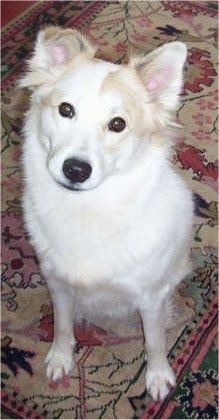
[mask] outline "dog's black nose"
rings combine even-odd
[[[66,159],[63,164],[63,172],[66,178],[68,179],[75,184],[75,183],[82,182],[86,181],[89,177],[92,171],[92,169],[89,163],[73,158],[69,159]]]
[[[89,163],[73,158],[69,158],[64,161],[63,168],[63,172],[66,178],[72,182],[73,183],[82,183],[88,179],[89,178],[92,171],[92,168]]]

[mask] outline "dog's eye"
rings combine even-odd
[[[75,115],[75,111],[73,105],[70,104],[66,102],[64,102],[59,105],[59,111],[60,115],[64,117],[71,118]]]
[[[124,130],[126,126],[126,123],[124,119],[120,117],[115,117],[109,122],[108,127],[110,131],[113,131],[118,133]]]

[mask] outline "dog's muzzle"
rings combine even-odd
[[[90,164],[84,161],[74,158],[69,158],[64,161],[62,170],[64,175],[66,179],[72,183],[72,186],[84,183],[90,176],[92,171],[92,168]]]

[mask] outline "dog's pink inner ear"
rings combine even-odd
[[[53,61],[55,65],[60,64],[61,64],[67,61],[68,57],[68,50],[66,46],[62,45],[54,45],[52,48],[52,55]]]
[[[161,91],[166,88],[171,79],[172,73],[171,69],[161,69],[163,70],[158,70],[153,73],[154,74],[149,74],[147,78],[147,82],[146,83],[148,92],[153,94],[154,93],[158,93],[156,92]]]

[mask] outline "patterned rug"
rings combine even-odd
[[[217,286],[217,147],[217,1],[184,1],[39,1],[2,30],[2,40],[2,254],[2,418],[41,418],[45,419],[70,418],[125,418],[164,419],[217,418]],[[53,321],[51,302],[43,279],[40,274],[37,260],[23,227],[21,203],[22,185],[22,172],[20,163],[22,138],[21,133],[23,115],[27,106],[27,92],[20,92],[15,85],[24,68],[24,60],[29,56],[36,33],[40,27],[50,23],[77,28],[87,34],[99,46],[99,56],[117,62],[126,62],[129,48],[144,53],[166,42],[176,40],[185,41],[189,50],[185,74],[186,79],[178,119],[183,125],[172,159],[176,168],[190,185],[194,193],[195,205],[194,239],[192,245],[193,272],[179,286],[175,296],[175,309],[173,323],[168,333],[169,359],[177,374],[177,386],[162,403],[154,403],[145,390],[144,376],[146,368],[141,321],[138,315],[119,322],[100,320],[96,324],[75,326],[77,342],[75,354],[76,365],[71,377],[66,377],[58,384],[50,383],[46,380],[43,360],[52,339]]]

